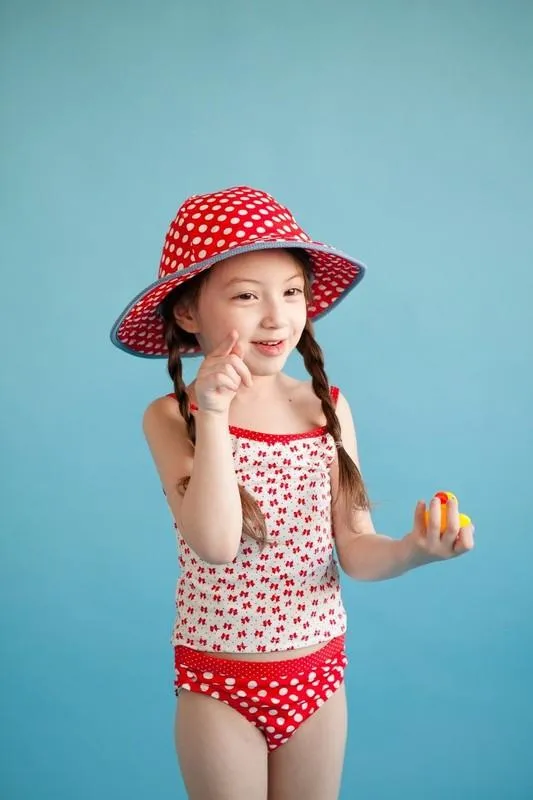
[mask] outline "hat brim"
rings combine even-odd
[[[211,259],[207,259],[179,272],[157,280],[149,285],[132,300],[119,316],[111,329],[110,338],[113,344],[129,354],[144,358],[167,358],[168,354],[163,332],[163,322],[157,313],[157,308],[168,293],[188,279],[211,267],[218,262],[239,254],[267,249],[298,248],[307,252],[311,259],[314,276],[312,284],[313,299],[308,308],[308,319],[317,320],[327,314],[359,284],[367,269],[363,263],[328,245],[318,242],[289,241],[285,240],[263,241],[230,250]],[[199,347],[181,349],[181,355],[185,357],[202,354]]]

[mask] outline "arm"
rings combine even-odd
[[[337,552],[341,568],[349,576],[355,579],[369,581],[384,580],[398,576],[418,565],[406,539],[397,540],[388,536],[377,534],[369,511],[353,511],[351,525],[343,512],[342,503],[334,503],[332,511],[333,525]],[[341,435],[344,448],[359,468],[359,462],[355,429],[349,405],[343,395],[339,393],[336,412],[341,428]],[[336,497],[338,489],[338,464],[336,459],[331,469],[332,497]]]
[[[242,532],[242,510],[237,478],[235,473],[230,436],[226,416],[199,411],[196,415],[196,445],[194,449],[188,437],[185,422],[181,416],[178,405],[173,397],[161,397],[150,404],[143,415],[143,429],[171,511],[180,532],[187,543],[203,561],[213,564],[230,563],[236,557]],[[177,489],[179,479],[188,475],[192,476],[184,494]]]

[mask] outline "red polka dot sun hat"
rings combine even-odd
[[[181,205],[167,232],[161,257],[157,279],[133,299],[120,315],[111,330],[111,341],[122,350],[139,357],[168,357],[164,336],[162,319],[158,311],[159,305],[169,292],[187,280],[224,259],[237,254],[271,248],[301,248],[306,251],[311,261],[313,298],[308,307],[308,317],[313,320],[324,315],[361,281],[366,269],[363,264],[331,246],[313,240],[298,224],[289,210],[264,191],[244,186],[238,186],[211,193],[192,196]],[[200,352],[199,348],[184,348],[181,355],[194,355]]]

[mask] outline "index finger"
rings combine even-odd
[[[230,354],[233,349],[239,338],[239,334],[234,328],[224,339],[209,355],[216,356],[226,356]]]

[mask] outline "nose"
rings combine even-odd
[[[264,302],[262,325],[266,328],[271,329],[281,329],[287,327],[287,309],[283,300],[279,300],[276,298],[272,298]]]

